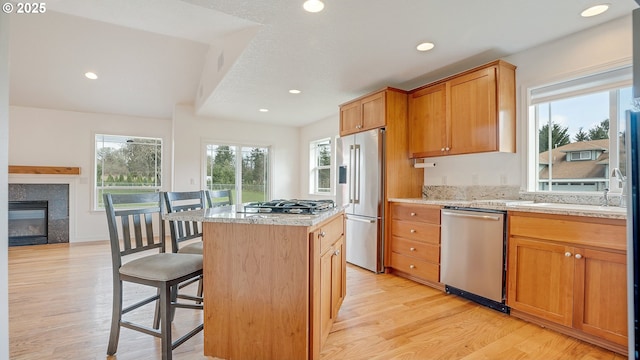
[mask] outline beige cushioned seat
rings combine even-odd
[[[133,260],[125,264],[120,267],[120,273],[124,275],[156,281],[166,281],[186,275],[202,269],[202,256],[193,254],[160,253]]]
[[[201,240],[194,243],[189,244],[182,247],[178,250],[178,253],[185,254],[195,254],[202,255],[203,253],[203,244],[202,240]]]

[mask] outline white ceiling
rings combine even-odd
[[[631,13],[638,5],[632,0],[607,1],[613,3],[607,13],[593,18],[582,18],[578,15],[585,7],[601,2],[597,0],[560,1],[556,0],[325,0],[325,10],[315,14],[304,12],[301,0],[47,0],[45,14],[11,15],[10,74],[10,104],[15,105],[79,111],[171,118],[174,103],[194,103],[198,115],[221,119],[300,126],[337,114],[339,104],[385,86],[411,89],[437,79]],[[431,52],[419,53],[414,48],[421,41],[432,41],[437,45]],[[86,71],[95,71],[100,79],[91,82],[83,77]],[[288,89],[300,89],[302,94],[290,95]],[[270,109],[267,113],[258,112],[260,108]]]

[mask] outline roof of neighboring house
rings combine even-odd
[[[605,167],[609,162],[608,145],[609,139],[600,139],[602,140],[585,141],[567,144],[554,149],[550,152],[546,151],[539,154],[539,165],[548,165],[539,171],[539,178],[549,178],[549,155],[551,155],[552,169],[552,179],[606,178]],[[582,151],[588,150],[598,150],[603,152],[594,160],[566,161],[567,154],[571,152]]]
[[[563,152],[588,151],[586,150],[601,150],[608,151],[609,139],[598,139],[600,140],[583,141],[571,143],[562,146],[558,148]]]

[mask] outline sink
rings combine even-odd
[[[506,206],[539,208],[552,209],[574,211],[597,212],[616,213],[625,214],[627,210],[626,208],[611,206],[590,205],[580,204],[549,203],[514,203],[514,204]]]

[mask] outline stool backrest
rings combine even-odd
[[[228,205],[232,205],[233,203],[232,197],[231,190],[226,189],[224,190],[210,190],[206,191],[206,195],[208,207],[216,207]]]
[[[205,209],[205,191],[167,192],[163,193],[167,212],[170,213],[185,211],[198,210]],[[177,252],[179,247],[180,242],[202,237],[202,228],[200,223],[196,221],[183,221],[171,220],[169,222],[173,252]]]
[[[126,194],[117,194],[105,193],[103,197],[109,231],[112,257],[115,272],[122,264],[122,257],[139,252],[156,249],[160,252],[164,252],[165,246],[165,237],[164,222],[161,216],[163,209],[160,192],[152,193]]]

